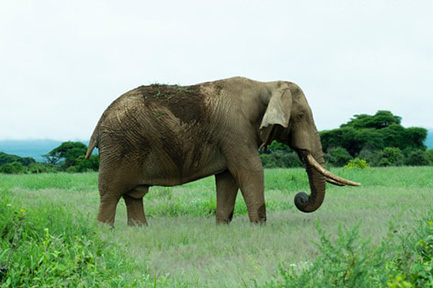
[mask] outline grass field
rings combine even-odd
[[[97,173],[79,174],[0,175],[0,191],[2,198],[3,221],[8,220],[11,224],[3,229],[3,239],[9,239],[0,249],[0,282],[4,287],[42,285],[91,285],[105,287],[267,287],[282,286],[288,287],[285,271],[296,273],[313,266],[317,258],[324,255],[323,242],[337,242],[352,234],[357,246],[365,250],[376,248],[412,234],[414,230],[433,207],[433,167],[398,167],[394,168],[333,169],[337,175],[362,183],[361,187],[336,187],[328,184],[324,205],[311,215],[300,212],[293,205],[294,195],[300,191],[308,191],[307,174],[301,169],[273,169],[264,171],[268,221],[266,225],[253,225],[248,222],[242,196],[238,195],[234,219],[230,225],[216,225],[214,220],[215,202],[215,186],[213,178],[206,178],[186,185],[169,188],[152,187],[144,202],[149,227],[126,227],[126,208],[122,201],[118,206],[115,229],[111,230],[104,226],[95,224],[99,198],[97,190]],[[345,283],[334,283],[323,287],[350,287]],[[60,268],[41,267],[57,261]],[[24,272],[20,265],[29,265],[29,269]],[[393,279],[395,275],[377,275]],[[12,264],[17,258],[23,264]],[[16,244],[25,239],[29,244]],[[19,282],[23,275],[29,279]],[[405,280],[397,278],[396,282]]]

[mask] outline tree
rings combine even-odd
[[[91,155],[89,159],[85,159],[85,156],[81,156],[77,158],[77,165],[75,166],[71,166],[69,171],[74,172],[81,172],[98,171],[99,165],[99,157],[96,155]]]
[[[424,145],[424,143],[427,137],[428,132],[426,129],[417,127],[411,127],[406,129],[405,137],[406,141],[406,146],[407,148],[418,149],[424,151],[428,148]]]
[[[64,142],[58,147],[52,150],[46,155],[44,156],[50,164],[55,165],[61,165],[62,168],[66,170],[70,167],[77,165],[78,159],[80,156],[84,156],[87,150],[87,146],[80,142],[74,142],[68,141],[70,142]]]
[[[354,115],[354,117],[350,121],[345,124],[341,124],[340,128],[347,127],[352,127],[357,129],[366,128],[380,129],[385,128],[393,124],[400,125],[401,121],[401,117],[393,115],[390,111],[378,110],[376,114],[372,116],[365,114]]]
[[[15,162],[19,162],[20,163],[24,166],[28,166],[32,164],[32,163],[36,163],[35,159],[31,157],[21,157],[16,155],[12,155],[2,152],[0,152],[0,166],[11,163]]]
[[[321,132],[322,145],[324,152],[328,152],[337,147],[341,147],[347,150],[352,157],[359,157],[363,150],[365,155],[367,150],[369,156],[373,156],[387,147],[393,147],[398,148],[406,154],[413,150],[418,150],[425,151],[426,148],[424,142],[427,136],[427,130],[419,127],[406,128],[401,125],[401,117],[393,115],[390,111],[378,111],[375,115],[371,116],[366,114],[355,115],[350,121],[340,126],[340,128]],[[383,160],[382,165],[389,164],[387,160]],[[380,160],[374,162],[380,163]]]

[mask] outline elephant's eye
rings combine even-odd
[[[304,117],[304,113],[301,113],[297,115],[297,120],[302,120]]]

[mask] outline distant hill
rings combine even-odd
[[[0,151],[10,154],[19,156],[24,157],[30,157],[34,158],[37,162],[43,162],[44,160],[43,155],[47,154],[53,149],[59,146],[63,141],[49,140],[0,140]],[[86,141],[80,141],[87,145],[89,143]]]

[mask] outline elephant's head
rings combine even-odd
[[[346,185],[359,186],[360,184],[342,178],[330,172],[324,168],[324,164],[322,148],[319,135],[314,122],[312,112],[302,91],[296,84],[285,82],[279,82],[277,87],[271,90],[270,97],[265,97],[264,102],[268,104],[260,126],[260,137],[263,142],[262,146],[266,146],[274,140],[281,142],[288,145],[297,152],[301,160],[305,163],[310,183],[311,193],[309,196],[304,192],[299,192],[295,197],[295,204],[298,209],[304,212],[312,212],[318,209],[321,205],[324,199],[325,193],[325,182],[341,186]]]

